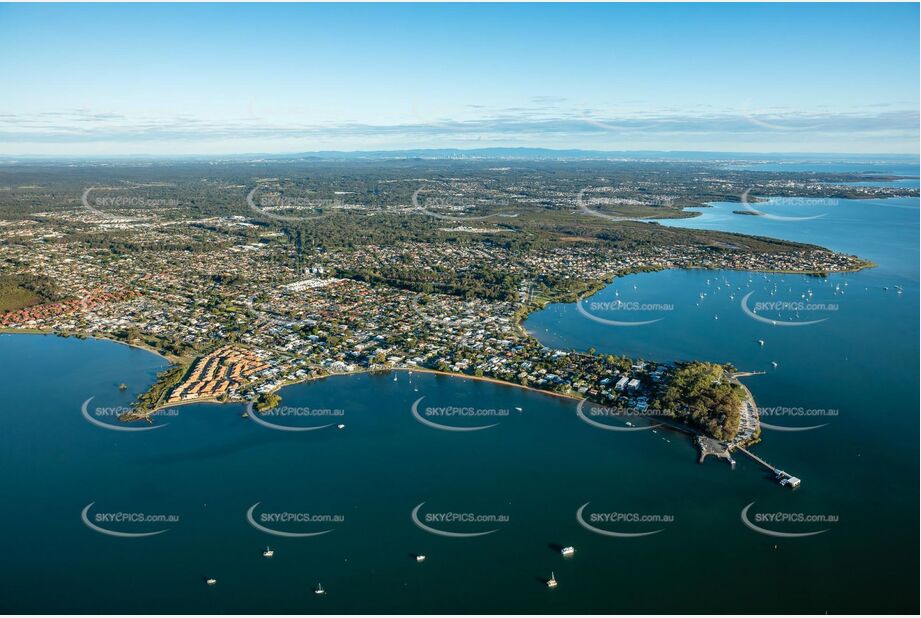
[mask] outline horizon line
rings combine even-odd
[[[309,156],[362,155],[374,155],[378,156],[443,153],[469,154],[476,153],[531,151],[550,155],[568,153],[572,156],[590,157],[625,155],[635,158],[645,155],[718,155],[756,157],[774,157],[785,156],[801,158],[807,157],[890,158],[902,158],[921,163],[921,153],[878,152],[782,151],[748,151],[660,149],[614,150],[604,150],[581,148],[556,148],[533,146],[491,146],[476,148],[461,148],[447,147],[375,149],[331,149],[282,152],[190,153],[163,154],[141,153],[122,154],[104,153],[50,154],[0,154],[0,162],[15,159],[67,160],[72,159],[177,159],[266,157],[273,158],[288,158]]]

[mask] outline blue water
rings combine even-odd
[[[242,405],[186,405],[159,430],[121,434],[85,422],[79,404],[91,395],[102,407],[126,403],[164,364],[157,357],[111,343],[24,335],[0,336],[0,361],[7,370],[0,391],[9,412],[0,459],[6,508],[0,511],[3,534],[0,608],[7,612],[301,612],[556,612],[719,612],[728,605],[768,611],[810,611],[912,607],[899,593],[910,585],[910,567],[899,559],[910,542],[883,534],[873,540],[849,531],[867,529],[870,517],[859,487],[843,497],[829,486],[827,473],[812,473],[804,457],[783,456],[808,474],[809,486],[796,493],[780,490],[756,464],[743,460],[734,472],[724,463],[695,464],[694,446],[676,434],[603,432],[577,419],[572,401],[499,385],[416,373],[340,377],[284,389],[284,405],[342,409],[345,428],[296,433],[268,430],[240,416]],[[740,523],[740,510],[754,499],[763,509],[822,511],[829,503],[849,516],[841,529],[806,543],[780,541],[751,532]],[[495,428],[472,433],[444,432],[422,425],[411,416],[411,404],[423,395],[425,405],[510,409]],[[578,526],[574,512],[587,501],[598,511],[671,516],[675,521],[653,526],[662,533],[630,539],[601,537]],[[499,531],[479,538],[446,538],[426,533],[413,524],[409,513],[421,503],[432,512],[506,515],[509,522],[486,525]],[[276,538],[249,526],[244,513],[259,501],[261,511],[342,515],[341,524],[276,524],[284,531],[333,531],[315,538]],[[150,538],[115,538],[92,531],[81,522],[80,512],[93,501],[92,514],[120,512],[172,515],[179,521],[163,524],[108,524],[109,529],[133,532],[167,530]],[[843,570],[828,578],[828,567],[846,563],[852,554],[901,567],[900,574]],[[787,595],[750,596],[753,579],[771,587],[789,579]],[[910,492],[901,492],[907,510],[886,526],[899,530],[915,519]],[[896,595],[883,603],[860,592],[868,585]],[[624,522],[610,528],[620,532],[651,531],[649,524]],[[440,528],[463,532],[485,531],[480,523],[454,523]],[[571,543],[578,549],[574,560],[563,560],[558,548]],[[717,576],[724,587],[718,595],[700,594]],[[542,580],[554,572],[561,587],[549,592]],[[272,560],[260,556],[266,544],[277,550]],[[320,581],[329,593],[322,598],[311,592]],[[429,556],[423,565],[411,558],[417,552]],[[883,462],[868,459],[867,475]],[[216,577],[217,586],[206,587],[202,577]],[[852,517],[859,505],[865,516]]]
[[[835,162],[817,161],[779,161],[735,164],[728,166],[737,169],[772,172],[804,172],[827,173],[850,173],[871,174],[919,177],[919,163],[894,163],[890,161],[881,161],[849,162],[843,161]]]
[[[857,173],[884,176],[898,176],[903,178],[896,180],[877,181],[867,180],[841,184],[872,187],[919,188],[921,169],[917,163],[911,164],[894,164],[890,162],[867,162],[856,164],[852,162],[796,161],[786,162],[764,162],[744,164],[735,164],[728,166],[733,169],[770,172]]]
[[[828,204],[807,202],[802,204],[774,199],[767,202],[750,203],[751,208],[764,213],[788,218],[799,217],[804,219],[790,221],[758,216],[736,214],[732,211],[744,210],[744,206],[737,202],[716,202],[706,207],[688,208],[688,212],[699,212],[700,216],[685,219],[665,220],[660,224],[676,227],[716,230],[768,237],[819,245],[836,251],[858,255],[879,264],[879,268],[864,272],[859,276],[882,280],[894,276],[898,278],[897,283],[917,282],[919,249],[918,239],[919,217],[919,202],[917,198],[894,198],[890,199],[855,200],[841,199],[833,200]]]
[[[577,418],[575,402],[491,383],[407,373],[333,378],[283,389],[284,406],[343,410],[344,428],[295,433],[267,429],[241,416],[242,405],[195,404],[154,420],[159,429],[127,434],[97,427],[81,417],[81,402],[107,407],[128,405],[167,364],[157,356],[109,342],[26,335],[0,335],[0,397],[7,413],[0,445],[2,476],[0,610],[7,612],[205,612],[210,613],[489,612],[580,613],[729,612],[918,612],[918,200],[828,206],[826,218],[798,224],[730,214],[737,205],[717,205],[698,218],[675,222],[814,242],[871,258],[878,268],[827,278],[717,271],[670,271],[625,277],[594,297],[670,305],[672,309],[602,317],[662,320],[640,327],[611,327],[589,320],[567,305],[555,305],[530,317],[525,326],[549,344],[657,359],[704,358],[768,373],[746,380],[760,405],[836,410],[823,428],[802,432],[768,431],[754,451],[803,478],[800,490],[782,490],[754,463],[741,457],[735,470],[720,461],[698,465],[693,444],[674,433],[600,431]],[[752,501],[760,511],[833,514],[841,518],[818,537],[787,539],[762,536],[741,525],[740,510]],[[801,297],[809,289],[817,302],[836,303],[820,325],[774,327],[749,318],[740,307],[741,295],[753,291],[751,302]],[[422,502],[430,511],[507,515],[492,535],[460,539],[431,535],[414,525],[409,513]],[[578,525],[574,512],[586,502],[599,511],[673,516],[652,536],[616,539],[595,534]],[[494,428],[475,432],[436,431],[412,418],[411,403],[424,396],[423,405],[510,410]],[[259,501],[260,511],[342,515],[342,523],[276,523],[285,532],[333,531],[310,538],[280,538],[253,528],[245,512]],[[115,538],[89,529],[80,519],[81,510],[95,502],[90,513],[123,512],[174,515],[178,522],[104,524],[121,532],[168,531],[145,538]],[[624,522],[609,527],[622,532],[649,531],[648,524]],[[442,524],[454,532],[483,531],[481,523]],[[562,560],[558,547],[576,545],[576,558]],[[542,580],[554,572],[561,587],[549,592]],[[794,417],[776,421],[794,426],[812,422]],[[277,550],[272,560],[260,556],[266,544]],[[329,593],[321,597],[312,592],[319,581]],[[800,319],[789,312],[777,312],[777,320]],[[429,557],[420,565],[411,556],[417,552]]]
[[[826,534],[849,551],[833,559],[828,547],[803,539],[811,564],[830,579],[872,578],[877,567],[872,557],[878,544],[900,537],[906,545],[893,549],[886,561],[894,570],[912,574],[904,582],[887,584],[885,594],[905,599],[917,597],[917,575],[918,507],[919,353],[918,198],[884,200],[841,200],[834,205],[755,205],[763,212],[791,217],[824,216],[818,220],[788,221],[734,214],[738,203],[718,203],[700,210],[702,217],[665,222],[672,226],[729,231],[813,243],[873,260],[878,266],[861,272],[820,277],[721,271],[669,271],[623,277],[582,303],[589,315],[617,322],[659,320],[643,326],[611,326],[585,317],[571,304],[555,304],[529,317],[524,326],[547,345],[623,354],[657,360],[703,358],[766,374],[745,379],[760,407],[836,411],[821,419],[781,417],[774,423],[787,426],[826,426],[804,432],[763,431],[763,443],[753,449],[763,457],[805,479],[796,499],[821,493],[822,513],[841,513],[841,528]],[[750,292],[749,304],[782,300],[824,306],[822,311],[761,311],[761,316],[782,322],[824,320],[820,323],[796,327],[771,325],[750,318],[741,303]],[[610,303],[618,301],[647,309],[639,311],[612,310]],[[802,575],[802,568],[783,572],[788,580]]]

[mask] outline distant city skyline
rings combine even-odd
[[[509,5],[18,5],[0,4],[0,66],[6,86],[0,104],[0,155],[214,155],[246,153],[515,147],[615,151],[706,151],[762,153],[882,153],[919,155],[919,8],[917,4]]]

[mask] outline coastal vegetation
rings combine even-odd
[[[278,406],[281,401],[281,397],[277,394],[273,392],[267,392],[269,393],[264,393],[259,396],[254,405],[255,410],[259,412],[266,412]]]
[[[103,337],[158,351],[176,364],[138,399],[134,419],[148,417],[158,407],[192,400],[255,401],[260,412],[278,405],[275,389],[316,376],[406,366],[493,379],[567,396],[583,396],[607,403],[646,406],[647,397],[661,397],[677,418],[716,438],[731,438],[739,429],[738,394],[721,365],[688,364],[671,371],[643,370],[644,363],[618,357],[546,348],[520,327],[528,312],[552,302],[576,302],[620,276],[665,268],[756,270],[764,272],[838,272],[863,267],[865,262],[810,245],[754,236],[664,226],[626,218],[685,217],[684,207],[737,200],[748,189],[758,195],[823,195],[843,190],[831,184],[859,180],[856,174],[774,173],[729,169],[695,162],[680,165],[613,161],[269,160],[63,168],[34,164],[0,167],[0,181],[17,188],[0,195],[0,211],[6,224],[0,234],[8,248],[0,264],[0,325]],[[204,372],[196,378],[189,370],[220,345],[256,354],[251,375]],[[855,197],[918,193],[913,189],[848,187]],[[81,199],[121,198],[113,202],[96,202],[109,218],[80,207]],[[52,281],[66,291],[66,302],[48,303],[56,293]],[[96,198],[86,198],[85,186],[101,187]],[[185,376],[188,390],[176,388]],[[632,386],[614,386],[626,377]]]
[[[661,409],[672,411],[677,419],[719,440],[732,440],[739,431],[741,406],[745,398],[744,388],[729,379],[733,371],[732,366],[696,361],[692,361],[678,366],[660,397]]]
[[[12,311],[54,300],[59,296],[52,281],[49,278],[25,274],[5,275],[0,274],[0,312]]]
[[[122,420],[137,420],[141,418],[147,418],[161,406],[169,392],[181,379],[189,368],[183,365],[173,365],[159,373],[155,382],[148,390],[139,396],[132,412],[123,416]]]

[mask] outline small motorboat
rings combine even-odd
[[[343,429],[347,426],[345,424],[341,424],[341,423],[337,425],[337,429]]]
[[[207,585],[211,586],[216,585],[217,581],[215,578],[208,578],[205,580]]]
[[[417,563],[421,563],[425,561],[427,557],[423,554],[419,554],[415,556],[415,559]]]
[[[561,553],[563,557],[570,558],[574,556],[575,552],[575,548],[572,546],[567,546],[563,548],[562,547]]]

